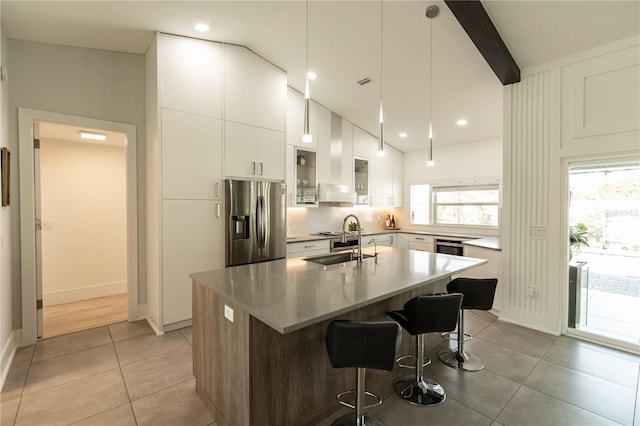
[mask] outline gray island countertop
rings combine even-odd
[[[486,260],[386,247],[380,247],[377,258],[366,258],[360,266],[355,261],[326,266],[306,261],[301,258],[285,259],[194,273],[189,276],[197,283],[208,288],[280,333],[285,334],[428,284],[486,263]],[[373,254],[373,248],[369,248],[364,253]]]

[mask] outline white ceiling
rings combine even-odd
[[[244,45],[287,71],[290,86],[302,91],[304,83],[306,1],[18,1],[2,0],[2,27],[9,38],[143,54],[157,31]],[[385,0],[383,4],[383,53],[382,80],[386,141],[405,152],[424,148],[428,128],[429,24],[433,23],[433,114],[434,146],[502,137],[502,86],[445,4],[439,1],[403,1]],[[311,86],[311,97],[376,136],[380,91],[380,1],[336,1],[314,0],[309,2],[309,66],[320,76]],[[484,6],[521,69],[539,64],[640,33],[640,1],[483,1]],[[429,4],[438,4],[442,13],[432,22],[423,15]],[[212,29],[205,34],[195,32],[193,25],[200,22],[208,23]],[[355,83],[363,77],[371,77],[372,83],[361,87]],[[457,118],[465,118],[470,122],[464,129],[455,125]],[[399,131],[407,131],[409,138],[398,138]]]
[[[107,130],[89,128],[85,127],[80,128],[73,126],[64,125],[55,123],[41,122],[39,125],[40,140],[51,140],[66,141],[90,144],[91,145],[106,145],[125,148],[126,143],[126,135],[122,133],[106,131]],[[102,134],[107,136],[106,141],[86,140],[81,138],[79,134],[80,130]]]

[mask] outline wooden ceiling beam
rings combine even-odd
[[[520,81],[520,70],[484,8],[479,0],[445,0],[445,2],[463,28],[499,79],[503,85],[509,85]]]

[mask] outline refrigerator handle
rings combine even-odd
[[[265,248],[266,233],[265,224],[266,221],[264,205],[264,196],[257,196],[256,217],[256,221],[257,233],[256,231],[258,246],[260,248]]]

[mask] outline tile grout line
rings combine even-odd
[[[139,425],[138,420],[136,416],[135,411],[133,408],[132,402],[126,382],[122,369],[122,365],[121,365],[115,345],[116,342],[113,340],[113,336],[111,330],[111,329],[108,325],[107,327],[110,337],[112,346],[115,354],[119,372],[126,392],[129,403],[128,404],[130,408],[133,415],[134,421],[137,426]]]

